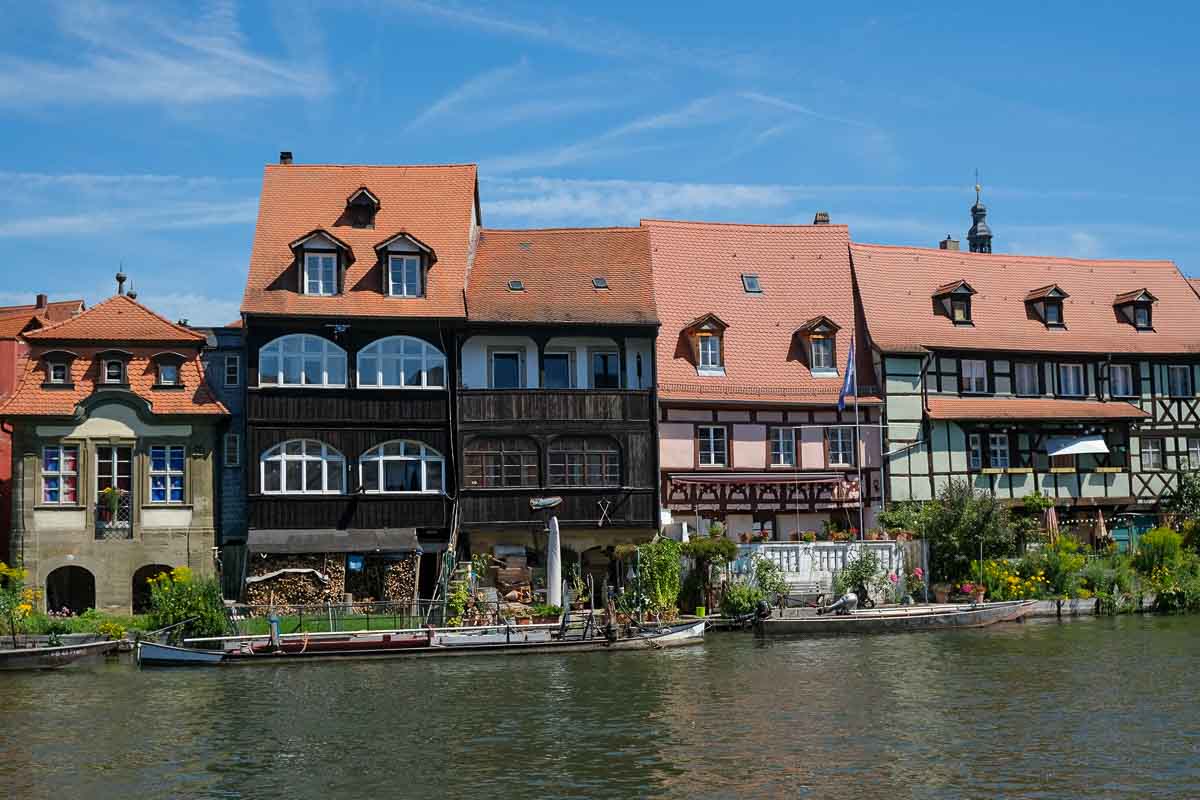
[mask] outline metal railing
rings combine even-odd
[[[132,492],[120,490],[115,501],[101,493],[97,496],[95,508],[95,539],[100,540],[129,539],[133,538],[132,512]]]

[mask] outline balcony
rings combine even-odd
[[[341,495],[260,495],[248,496],[248,523],[250,528],[271,529],[374,529],[412,527],[444,528],[449,525],[451,500],[442,495],[375,495],[363,494]]]
[[[127,540],[133,538],[132,512],[132,494],[124,489],[113,494],[99,493],[94,511],[95,517],[95,539],[100,540]]]
[[[646,390],[589,390],[529,389],[493,390],[459,390],[459,421],[464,423],[549,422],[649,422],[653,411],[650,392]]]
[[[448,418],[448,393],[444,390],[396,390],[273,388],[269,389],[252,389],[247,393],[246,418],[252,423],[267,423],[304,421],[308,425],[319,425],[324,423],[393,426],[398,419],[424,424],[445,422]]]
[[[463,524],[485,527],[527,526],[546,517],[544,513],[531,511],[529,500],[535,497],[559,496],[563,501],[554,511],[561,524],[605,528],[624,528],[633,527],[656,528],[659,518],[654,489],[548,487],[486,490],[464,490],[460,497],[460,517]]]

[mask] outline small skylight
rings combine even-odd
[[[747,293],[761,293],[762,289],[759,281],[759,277],[755,274],[742,274],[741,277],[743,283],[744,289]]]
[[[601,289],[605,290],[609,288],[606,278],[602,277],[594,277],[592,280],[592,284],[595,289],[601,290]]]
[[[507,285],[509,290],[514,292],[519,291],[524,291],[525,287],[522,280],[516,279],[512,279],[514,280],[509,280]]]

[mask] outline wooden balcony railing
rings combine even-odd
[[[518,389],[514,390],[459,390],[459,422],[583,421],[614,422],[650,421],[652,412],[651,393],[647,390],[599,390]]]

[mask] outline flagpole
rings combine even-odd
[[[865,539],[863,498],[864,490],[862,476],[862,461],[863,449],[861,440],[860,429],[857,371],[855,363],[853,371],[854,404],[855,424],[855,461],[857,469],[859,512],[859,540]],[[857,358],[854,346],[854,334],[852,334],[852,358]]]

